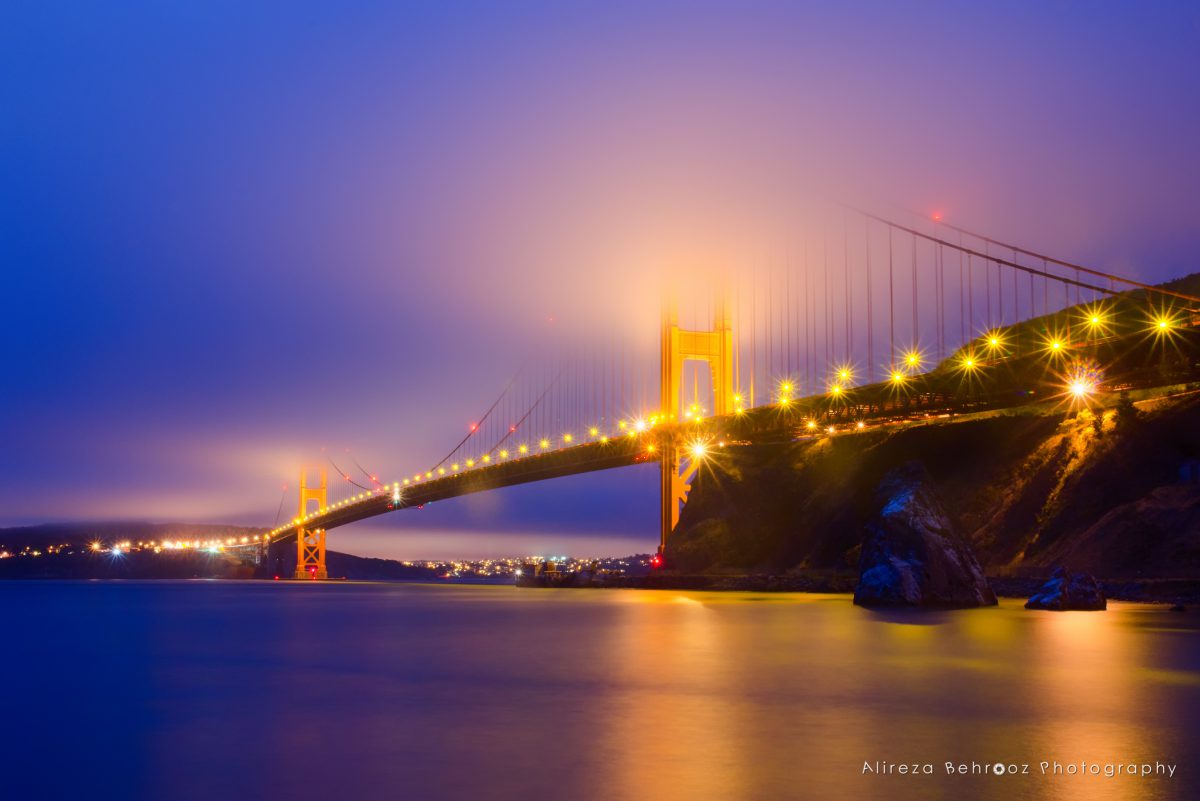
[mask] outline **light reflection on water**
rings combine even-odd
[[[1200,797],[1196,727],[1200,720],[1200,641],[1196,616],[1116,603],[1105,613],[1034,613],[1009,600],[998,609],[920,613],[868,612],[842,596],[553,590],[413,585],[229,583],[9,583],[0,583],[0,600],[9,612],[0,678],[6,698],[0,750],[3,797],[390,799],[488,798],[677,799],[1143,799]],[[1041,762],[1176,762],[1176,778],[1041,777]],[[1031,776],[945,776],[946,762],[1031,763]],[[934,762],[936,776],[862,776],[863,762]]]

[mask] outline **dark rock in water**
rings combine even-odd
[[[1059,567],[1053,572],[1049,581],[1025,603],[1025,608],[1055,611],[1080,610],[1085,611],[1097,611],[1106,609],[1106,598],[1095,578],[1087,574],[1081,573],[1070,575],[1065,568]]]
[[[968,607],[995,605],[997,601],[974,554],[945,511],[924,465],[912,462],[890,472],[880,484],[878,494],[882,508],[876,519],[868,524],[860,558],[860,578],[855,590],[854,603],[863,606],[907,606]]]

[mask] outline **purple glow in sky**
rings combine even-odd
[[[296,464],[323,446],[348,448],[385,476],[437,459],[504,384],[551,312],[582,328],[655,326],[660,276],[693,269],[728,271],[784,242],[803,197],[845,197],[877,209],[942,210],[948,220],[1132,277],[1156,281],[1193,271],[1200,244],[1200,9],[1193,3],[819,4],[689,2],[592,4],[122,4],[119,9],[30,2],[7,6],[0,29],[0,170],[3,384],[0,393],[0,525],[67,519],[209,520],[269,525]],[[333,547],[388,556],[463,555],[533,548],[619,553],[655,547],[655,484],[637,469],[459,501],[420,519],[396,516],[336,533]]]

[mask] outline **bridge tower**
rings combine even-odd
[[[669,422],[662,444],[661,469],[661,536],[659,555],[663,553],[668,537],[678,523],[682,506],[686,501],[698,464],[697,460],[689,457],[679,424],[682,400],[681,387],[684,362],[690,360],[706,361],[710,369],[714,416],[733,414],[736,407],[736,392],[733,379],[734,354],[732,326],[724,298],[718,298],[710,331],[682,330],[678,323],[678,314],[673,304],[665,305],[663,315],[661,349],[661,407]]]
[[[326,533],[324,529],[310,529],[301,524],[297,526],[297,557],[295,579],[327,579],[326,558]],[[302,466],[299,482],[299,512],[298,517],[302,519],[308,512],[308,501],[316,501],[319,509],[324,509],[327,505],[328,474],[326,469],[320,468],[320,486],[308,486],[309,470]]]

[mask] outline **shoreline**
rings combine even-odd
[[[415,584],[434,586],[509,586],[522,589],[627,589],[677,591],[832,594],[853,595],[858,579],[855,573],[811,573],[805,574],[651,574],[632,576],[612,576],[600,581],[574,580],[550,586],[521,586],[510,578],[484,580],[456,579],[351,577],[340,576],[317,582],[244,576],[74,576],[22,575],[0,576],[0,582],[104,582],[108,581],[151,582],[189,581],[284,584],[354,584],[358,583]],[[1200,606],[1200,578],[1106,578],[1097,580],[1107,600],[1151,604]],[[1027,599],[1037,592],[1050,577],[989,576],[988,581],[995,595],[1000,598]]]
[[[619,578],[596,587],[602,588],[630,588],[634,589],[751,592],[792,592],[854,594],[858,576],[851,574],[809,575],[782,575],[760,574],[736,575],[653,575]],[[1145,603],[1192,605],[1200,604],[1200,579],[1184,578],[1122,578],[1098,579],[1099,584],[1108,600]],[[997,597],[1028,599],[1050,578],[999,577],[989,576],[988,581]]]

